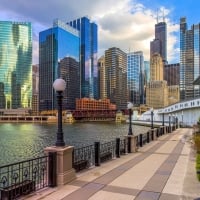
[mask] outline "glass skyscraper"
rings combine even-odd
[[[32,90],[32,28],[31,23],[27,22],[18,22],[4,21],[0,21],[0,108],[3,109],[31,108]]]
[[[131,52],[127,54],[127,67],[128,65],[127,72],[127,83],[128,87],[129,101],[133,102],[134,106],[135,104],[137,105],[144,104],[144,63],[143,52],[139,51],[140,52]]]
[[[193,85],[194,80],[200,75],[200,69],[199,65],[200,61],[200,24],[194,25],[192,25],[191,30],[188,30],[187,27],[186,19],[185,17],[180,19],[180,99],[183,100],[194,98],[200,96],[200,89],[199,85]]]
[[[112,47],[105,51],[105,82],[106,98],[110,99],[112,103],[116,104],[117,108],[117,109],[122,110],[127,109],[127,100],[128,102],[127,93],[127,54],[120,49],[115,47]]]
[[[97,30],[97,26],[95,23],[91,23],[90,21],[91,20],[86,17],[82,17],[82,18],[77,19],[67,23],[68,24],[79,31],[80,31],[80,56],[81,76],[81,98],[85,97],[98,99],[99,98],[99,94],[98,87],[99,89],[98,82],[99,84],[98,77],[98,66],[97,61],[98,63],[97,56],[98,45]]]
[[[150,44],[150,53],[151,57],[154,53],[158,53],[160,54],[162,58],[164,63],[167,63],[167,27],[166,22],[160,22],[156,24],[155,25],[155,38]]]
[[[80,52],[79,50],[80,46],[80,42],[79,31],[64,23],[59,20],[55,20],[52,28],[43,31],[39,33],[39,111],[52,110],[56,108],[56,104],[55,93],[52,86],[54,80],[60,77],[66,81],[67,85],[65,92],[64,90],[63,107],[65,109],[75,109],[75,99],[80,97],[80,64],[79,60]]]

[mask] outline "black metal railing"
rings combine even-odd
[[[16,199],[21,196],[43,188],[48,186],[47,169],[48,160],[48,156],[43,156],[41,157],[35,158],[33,159],[15,163],[13,164],[2,166],[0,168],[0,199]]]
[[[74,148],[73,155],[73,167],[76,171],[77,172],[84,169],[88,168],[93,165],[94,165],[94,145],[90,145],[88,146],[79,148],[75,149]]]
[[[100,145],[100,162],[105,162],[103,161],[111,160],[114,156],[115,158],[116,149],[116,145],[115,141],[109,141],[111,142],[107,142]]]

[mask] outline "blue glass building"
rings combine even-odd
[[[199,85],[193,85],[194,80],[200,75],[200,28],[200,24],[194,25],[193,24],[190,30],[187,29],[186,17],[180,19],[180,98],[181,100],[185,100],[198,97],[200,96],[200,89]]]
[[[39,33],[39,111],[48,110],[54,110],[56,107],[55,91],[53,89],[52,85],[55,79],[61,77],[66,81],[67,85],[64,95],[63,103],[64,109],[75,109],[75,99],[80,97],[80,58],[79,60],[80,52],[79,50],[80,46],[80,42],[79,31],[64,23],[58,20],[54,20],[53,27]]]
[[[3,109],[31,108],[32,90],[32,27],[30,22],[18,22],[4,21],[0,21],[0,108]]]
[[[127,83],[128,87],[129,101],[133,102],[134,105],[137,105],[144,104],[144,61],[143,52],[139,51],[137,52],[131,52],[127,54]]]
[[[97,29],[98,29],[96,24],[95,23],[91,23],[89,19],[87,17],[84,17],[77,19],[67,23],[68,24],[79,31],[80,31],[80,56],[81,76],[81,98],[87,97],[88,98],[93,98],[97,99],[99,98],[99,94],[98,87],[99,89],[98,82],[99,84],[98,77],[98,67],[97,52],[98,46]]]

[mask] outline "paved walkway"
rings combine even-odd
[[[200,200],[200,184],[197,180],[195,172],[195,152],[191,147],[192,145],[190,140],[192,135],[192,129],[178,129],[170,134],[159,137],[158,140],[152,142],[139,149],[137,153],[129,154],[105,163],[98,167],[93,168],[77,174],[77,179],[70,183],[61,187],[51,188],[38,192],[26,199],[31,200],[101,200],[180,200]]]

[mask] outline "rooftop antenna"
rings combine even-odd
[[[158,11],[158,7],[156,13],[157,11],[157,19],[156,17],[157,21],[157,25],[159,22]]]
[[[164,9],[163,10],[163,22],[165,22],[165,20]]]

